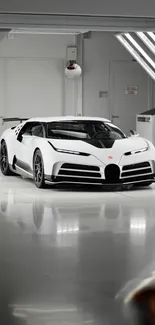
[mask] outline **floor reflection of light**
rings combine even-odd
[[[145,244],[146,232],[147,225],[146,218],[142,212],[143,211],[135,211],[135,217],[133,216],[131,217],[130,222],[130,240],[132,244],[133,245],[138,247],[139,246],[143,246]]]
[[[131,217],[130,224],[130,232],[133,233],[141,235],[142,233],[142,235],[145,234],[146,230],[146,219],[144,218],[136,218],[138,219],[133,218],[133,220]]]
[[[78,242],[78,238],[79,230],[80,230],[79,225],[77,221],[73,222],[67,222],[59,221],[57,224],[57,231],[56,229],[57,237],[57,246],[60,247],[73,247],[77,246]]]
[[[79,227],[78,224],[58,224],[57,227],[57,234],[67,234],[71,233],[70,234],[76,233],[79,231]]]

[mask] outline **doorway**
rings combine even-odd
[[[150,78],[137,62],[131,61],[116,61],[112,62],[110,72],[110,115],[112,122],[123,130],[127,135],[131,129],[136,131],[136,114],[142,113],[148,109],[150,109],[149,105],[150,91]]]

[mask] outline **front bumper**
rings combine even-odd
[[[116,186],[125,185],[130,185],[139,183],[150,182],[154,182],[155,180],[154,161],[143,161],[145,162],[136,163],[128,165],[120,166],[114,164],[110,164],[106,166],[102,167],[93,165],[87,165],[71,163],[65,163],[61,164],[58,170],[57,174],[48,176],[45,177],[45,181],[52,184],[69,184],[92,185],[97,185],[101,186],[106,185]]]

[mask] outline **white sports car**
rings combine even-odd
[[[154,181],[155,169],[155,149],[152,143],[138,136],[127,137],[119,128],[112,124],[109,120],[101,118],[81,117],[57,117],[52,118],[33,118],[25,121],[17,126],[6,130],[2,135],[0,140],[1,148],[1,170],[4,175],[14,174],[18,174],[32,178],[38,188],[42,188],[46,183],[51,184],[72,183],[70,184],[109,185],[149,185]]]

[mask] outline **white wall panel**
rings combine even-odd
[[[0,59],[0,116],[3,116],[5,113],[5,107],[6,93],[5,84],[6,86],[5,81],[5,75],[6,77],[5,70],[6,66],[5,63],[5,59]]]
[[[65,113],[65,86],[64,69],[66,62],[66,46],[75,45],[75,37],[72,35],[15,35],[14,39],[5,38],[0,43],[0,116],[9,117],[19,116],[23,117],[49,115],[61,115]],[[67,114],[73,114],[74,108],[70,101],[67,105]]]
[[[155,83],[153,80],[152,91],[152,97],[153,105],[152,105],[154,109],[155,107]]]
[[[28,117],[39,116],[62,115],[63,113],[63,61],[59,59],[51,59],[46,60],[42,59],[7,59],[6,68],[6,110],[5,117],[22,116]]]
[[[106,32],[94,32],[89,40],[85,38],[83,46],[84,51],[83,54],[83,64],[84,68],[83,79],[83,109],[84,115],[100,116],[105,117],[111,119],[112,111],[111,99],[113,90],[110,84],[110,78],[112,66],[113,62],[132,62],[132,57],[127,51],[117,40],[112,33]],[[146,99],[145,103],[148,102],[149,104],[149,87],[145,86],[144,89],[144,95]],[[120,67],[120,74],[118,69],[116,78],[118,79],[118,83],[120,83],[122,77],[123,63]],[[144,84],[147,85],[147,76],[145,73],[141,73],[144,78]],[[137,83],[137,79],[133,77],[132,82],[134,87]],[[142,111],[143,107],[139,106],[141,107],[137,107],[137,112]],[[100,91],[103,92],[103,97],[100,98],[99,93]],[[151,107],[146,105],[146,110]],[[124,83],[124,87],[129,84]],[[136,115],[136,109],[135,111],[135,117]]]
[[[122,60],[131,61],[132,58],[116,39],[112,33],[100,32],[95,33],[94,31],[90,39],[85,39],[83,46],[83,64],[84,68],[83,79],[83,110],[85,115],[99,116],[110,117],[109,108],[110,84],[110,62],[118,60]],[[108,92],[108,97],[99,98],[99,91],[103,91]]]
[[[66,56],[66,47],[72,45],[70,46],[75,45],[75,37],[72,35],[26,35],[16,34],[13,39],[9,39],[7,38],[3,39],[0,43],[0,57],[17,57],[22,58],[20,57],[28,58],[26,57],[32,58],[30,57],[37,58],[59,58],[64,59]]]

